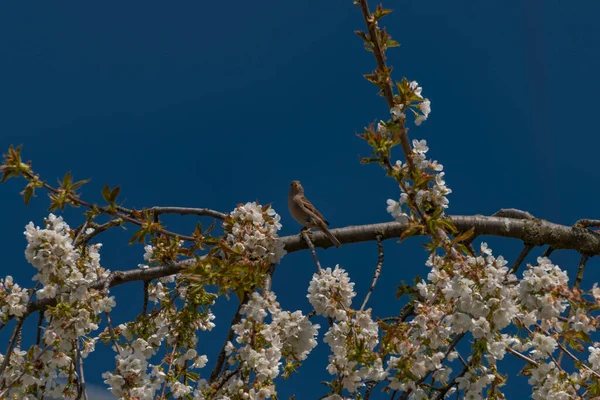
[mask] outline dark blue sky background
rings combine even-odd
[[[83,191],[86,199],[99,202],[103,184],[122,185],[121,197],[127,207],[166,205],[209,207],[227,212],[242,201],[270,202],[282,216],[283,235],[298,233],[299,227],[287,213],[286,198],[290,180],[302,180],[308,196],[334,227],[388,221],[385,199],[398,197],[398,189],[377,166],[361,166],[357,158],[370,150],[355,134],[372,121],[389,117],[385,103],[362,75],[375,69],[374,59],[352,31],[363,28],[362,16],[350,0],[313,2],[266,1],[254,2],[158,1],[29,3],[3,2],[0,8],[0,110],[0,148],[4,153],[10,144],[24,144],[23,154],[50,184],[70,169],[77,179],[93,178]],[[504,207],[517,207],[558,223],[571,224],[581,217],[599,218],[597,96],[600,89],[600,29],[597,23],[600,4],[594,1],[434,1],[386,1],[386,6],[397,10],[382,22],[403,46],[388,53],[395,77],[418,80],[433,106],[429,121],[410,130],[410,137],[428,140],[431,156],[445,165],[447,183],[451,189],[450,214],[490,214]],[[22,257],[26,242],[21,233],[30,220],[41,226],[48,203],[42,191],[26,209],[18,193],[25,182],[12,180],[0,188],[3,257],[0,273],[13,275],[22,285],[31,285],[33,270]],[[416,239],[399,245],[388,240],[382,278],[371,303],[378,317],[393,315],[400,307],[392,295],[400,280],[426,275],[425,256]],[[274,277],[274,287],[284,308],[310,310],[304,293],[315,269],[308,252],[286,256]],[[376,264],[376,244],[366,242],[320,252],[321,260],[328,267],[339,263],[352,274],[361,302]],[[324,370],[328,349],[322,342],[298,375],[278,387],[281,398],[313,399],[327,392],[318,382],[329,377]],[[142,246],[126,247],[131,230],[101,237],[103,265],[112,270],[135,268],[142,259]],[[235,299],[218,301],[215,334],[200,337],[199,350],[214,360],[235,306]],[[119,306],[113,315],[117,323],[140,312],[141,284],[115,290]],[[87,380],[101,384],[100,371],[113,368],[112,353],[100,346],[88,363]],[[496,252],[512,260],[521,248],[517,243],[489,240]],[[168,219],[170,230],[185,232],[196,222],[192,217]],[[553,259],[573,272],[578,255],[557,251]],[[598,279],[598,261],[591,260],[586,287]],[[66,213],[73,227],[81,221],[78,210]],[[524,393],[509,383],[508,397],[522,398]]]

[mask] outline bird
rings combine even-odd
[[[325,234],[336,247],[339,247],[341,244],[337,238],[331,233],[327,227],[329,224],[321,214],[305,196],[304,193],[304,189],[299,181],[295,180],[290,183],[290,190],[288,196],[288,206],[290,213],[295,220],[307,229],[314,228],[320,230]]]

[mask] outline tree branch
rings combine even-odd
[[[221,373],[226,359],[226,347],[227,343],[233,341],[234,335],[233,326],[237,324],[241,321],[242,317],[241,312],[242,307],[250,300],[250,296],[247,293],[244,298],[240,302],[235,314],[232,319],[227,337],[223,344],[222,348],[217,358],[217,362],[210,376],[209,382],[213,383],[217,379]]]
[[[147,210],[156,214],[169,214],[190,215],[207,216],[222,220],[224,220],[228,215],[217,211],[206,208],[200,208],[178,207],[161,207],[155,206]]]
[[[384,259],[384,250],[382,242],[380,236],[377,236],[378,248],[378,263],[377,263],[372,283],[360,309],[360,311],[363,311],[370,297],[373,292],[376,285],[381,272],[382,267]]]
[[[549,245],[553,249],[570,249],[589,256],[600,255],[600,234],[584,229],[556,224],[545,220],[535,219],[528,220],[476,215],[477,216],[452,216],[448,217],[460,231],[466,231],[474,226],[476,235],[483,236],[497,236],[517,239],[535,246]],[[352,226],[330,230],[341,243],[345,244],[377,240],[379,234],[383,240],[394,238],[399,238],[406,228],[406,224],[394,222]],[[175,274],[196,263],[196,259],[187,259],[169,265],[140,269],[122,271],[117,275],[112,277],[108,287],[114,287],[128,282],[150,280]],[[284,244],[286,251],[290,253],[307,249],[308,245],[298,234],[279,238]],[[321,232],[313,232],[311,241],[315,247],[327,248],[332,246],[330,240]],[[32,303],[23,317],[46,306],[55,304],[55,299],[43,299]],[[90,286],[99,290],[106,285],[106,280],[102,280]]]
[[[377,65],[376,73],[387,75],[387,80],[382,82],[381,89],[383,96],[386,100],[389,109],[394,108],[394,97],[392,84],[392,80],[389,75],[391,68],[388,68],[385,61],[385,53],[380,44],[380,39],[378,33],[378,28],[377,23],[370,11],[367,0],[359,0],[358,3],[361,9],[368,31],[370,40],[372,44],[373,53],[375,57]],[[400,142],[406,161],[411,169],[413,165],[412,156],[412,150],[406,129],[403,126],[400,132]]]
[[[512,274],[516,274],[521,264],[533,248],[533,246],[529,244],[525,244],[524,248],[523,249],[519,255],[510,269],[510,273]]]
[[[304,229],[301,231],[301,235],[303,239],[309,248],[310,251],[317,268],[318,272],[320,272],[322,268],[321,267],[320,263],[316,254],[315,248],[309,236],[308,230]]]
[[[25,316],[21,317],[23,318],[18,319],[15,327],[11,336],[8,347],[4,356],[4,360],[0,366],[0,376],[3,376],[4,372],[8,366],[12,353],[14,349],[19,332],[24,322]]]
[[[496,236],[517,239],[534,246],[550,245],[553,249],[571,249],[590,256],[600,255],[600,234],[590,231],[562,225],[539,219],[518,219],[502,217],[476,215],[474,216],[452,216],[448,217],[460,231],[466,231],[471,228],[475,228],[475,234],[479,236]],[[384,223],[346,227],[330,230],[344,244],[376,240],[377,235],[381,234],[383,240],[394,238],[399,238],[407,225],[397,222]],[[307,245],[297,236],[289,236],[281,238],[287,251],[292,252],[306,249]],[[315,247],[328,248],[331,244],[322,232],[314,232],[312,239]]]

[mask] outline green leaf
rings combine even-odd
[[[62,188],[67,189],[71,187],[72,180],[70,171],[68,171],[65,175],[61,184]]]
[[[385,16],[391,13],[394,10],[388,9],[380,9],[379,11],[378,9],[378,13],[380,17],[380,18]]]
[[[385,44],[386,47],[389,48],[398,47],[401,45],[398,42],[392,39],[388,39]]]
[[[403,284],[398,286],[397,285],[397,290],[395,296],[398,299],[405,295],[410,295],[415,293],[414,289],[411,285],[407,284]]]
[[[24,197],[24,202],[26,206],[27,206],[30,200],[30,199],[34,193],[34,189],[32,186],[28,185],[25,189],[23,193]]]
[[[209,228],[207,228],[207,229],[204,233],[204,235],[208,235],[214,228],[216,225],[216,221],[213,221],[213,222]]]
[[[91,179],[84,179],[86,180],[81,180],[77,182],[72,185],[72,189],[75,190],[81,187],[82,185],[87,183],[90,182]]]
[[[449,232],[450,232],[454,234],[458,232],[458,230],[456,229],[451,221],[451,220],[445,218],[439,220],[439,223],[447,228]]]
[[[111,200],[111,201],[113,204],[116,200],[120,192],[120,186],[116,186],[111,192],[110,196]]]
[[[369,40],[369,39],[365,32],[357,30],[355,33],[357,35],[366,42],[370,41]]]
[[[377,158],[361,158],[360,163],[363,164],[367,164],[372,163],[379,162],[379,159]]]
[[[467,231],[462,233],[459,235],[455,237],[455,242],[461,242],[473,236],[474,232],[474,227],[473,227]]]
[[[109,186],[107,185],[109,184],[105,184],[104,188],[103,188],[102,193],[103,199],[107,202],[111,202],[109,201],[111,193]]]

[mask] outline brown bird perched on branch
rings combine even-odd
[[[327,228],[329,224],[319,212],[305,196],[303,187],[299,181],[292,181],[290,185],[290,189],[288,197],[288,205],[290,213],[296,221],[306,228],[314,228],[322,231],[331,241],[336,247],[339,247],[341,243],[339,241]]]

